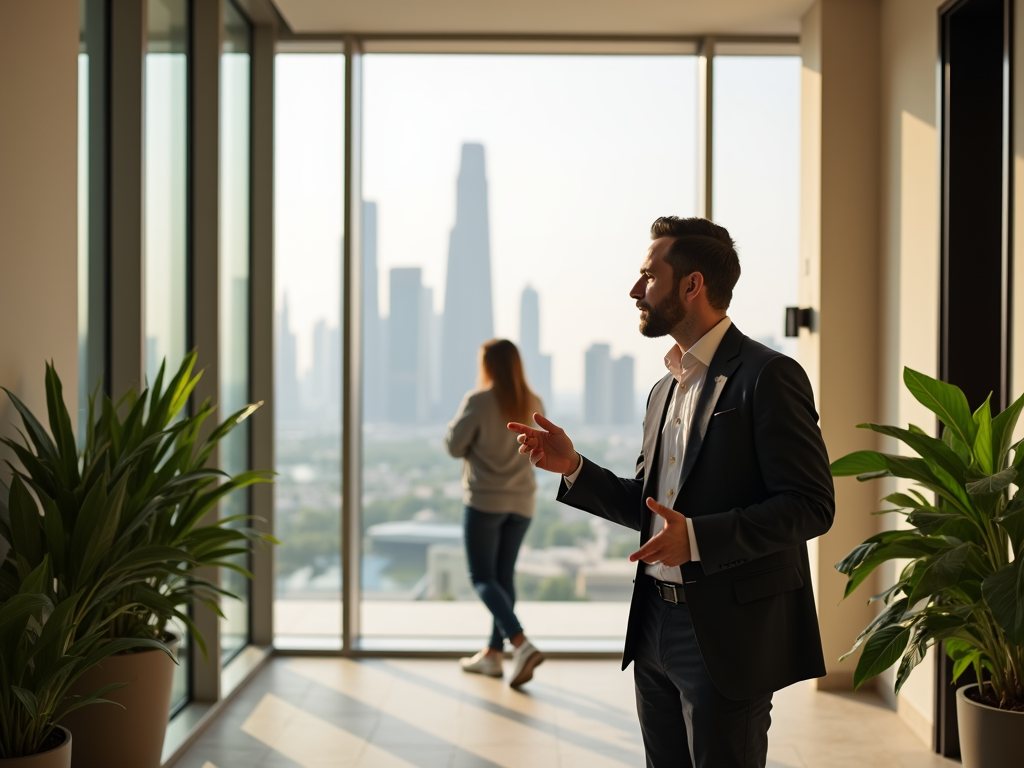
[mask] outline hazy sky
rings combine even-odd
[[[637,311],[628,294],[649,241],[649,225],[659,214],[694,215],[696,204],[696,60],[692,57],[618,57],[371,55],[364,57],[364,199],[377,201],[379,214],[380,307],[388,312],[388,269],[398,266],[422,266],[426,285],[433,287],[436,311],[443,309],[448,239],[454,221],[455,187],[461,144],[472,140],[486,146],[496,333],[517,340],[521,289],[531,283],[541,294],[541,349],[554,355],[554,389],[581,391],[584,349],[596,341],[610,342],[614,356],[628,352],[637,358],[637,388],[645,390],[665,372],[660,359],[670,342],[639,337]],[[715,220],[729,228],[738,244],[743,272],[730,314],[747,335],[782,337],[782,308],[796,301],[798,232],[799,60],[794,58],[721,58],[716,59]],[[341,56],[278,55],[277,60],[276,250],[278,298],[288,291],[293,328],[299,335],[300,368],[309,364],[311,326],[322,316],[337,324],[341,222],[342,104],[343,62]]]

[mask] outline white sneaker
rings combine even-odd
[[[472,657],[460,658],[460,664],[464,672],[483,674],[490,677],[501,678],[503,674],[501,656],[499,655],[488,654],[486,650],[482,650]]]
[[[534,669],[544,661],[544,655],[532,645],[529,640],[524,640],[523,644],[513,650],[513,670],[510,682],[510,687],[519,687],[532,679]]]

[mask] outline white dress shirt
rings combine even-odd
[[[731,318],[725,317],[685,352],[677,345],[673,345],[664,358],[665,365],[677,382],[662,425],[657,473],[657,502],[672,509],[680,488],[682,462],[696,408],[710,363],[723,337],[731,325]],[[658,580],[675,583],[682,583],[680,568],[667,566],[658,562],[646,565],[645,572]],[[700,561],[700,555],[691,520],[687,515],[686,520],[690,549],[691,560]],[[652,513],[650,536],[654,536],[664,528],[664,518]],[[571,488],[582,468],[582,460],[571,475],[564,476],[567,486]],[[679,510],[685,516],[687,510]]]

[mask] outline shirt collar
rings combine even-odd
[[[684,354],[677,344],[673,345],[664,358],[665,366],[677,381],[681,381],[682,377],[698,362],[708,368],[725,334],[731,326],[731,320],[727,315],[703,336]]]

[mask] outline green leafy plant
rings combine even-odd
[[[129,392],[116,404],[106,397],[90,397],[88,427],[83,450],[79,454],[57,372],[48,364],[45,377],[49,432],[17,397],[7,392],[23,423],[23,441],[5,439],[22,466],[10,466],[17,477],[41,499],[45,514],[12,514],[9,530],[0,529],[12,548],[0,569],[0,600],[17,593],[19,570],[34,569],[49,556],[56,583],[55,601],[62,602],[81,592],[89,596],[75,608],[84,633],[101,626],[107,639],[138,638],[162,640],[175,619],[189,628],[205,654],[205,645],[186,611],[187,605],[197,598],[222,616],[217,598],[232,595],[202,575],[203,569],[229,568],[250,576],[235,560],[257,540],[275,540],[245,525],[248,515],[207,521],[207,515],[225,495],[271,478],[270,471],[249,471],[231,477],[206,465],[218,442],[257,408],[249,405],[206,432],[204,428],[216,409],[208,400],[188,415],[184,412],[201,373],[193,374],[196,357],[192,352],[165,386],[163,365],[152,387],[140,394]]]
[[[69,696],[70,688],[85,671],[112,654],[140,648],[155,648],[167,651],[163,644],[153,639],[135,638],[107,640],[104,629],[109,619],[83,625],[78,622],[93,596],[86,590],[80,590],[56,602],[54,596],[54,578],[49,555],[44,555],[36,567],[27,571],[25,558],[17,559],[19,581],[16,591],[0,601],[0,759],[32,756],[45,750],[57,722],[69,712],[90,704],[105,702],[103,696],[122,684],[112,684],[84,696]],[[10,519],[40,514],[40,508],[25,488],[20,478],[15,477],[12,483],[10,503],[0,499],[0,528],[8,534]],[[99,582],[109,583],[110,574],[101,574]]]
[[[942,426],[940,440],[911,424],[908,429],[874,424],[858,426],[901,441],[918,455],[913,457],[870,451],[854,452],[832,463],[833,476],[856,476],[861,481],[894,476],[911,482],[911,489],[884,497],[892,507],[876,514],[896,513],[905,517],[907,526],[870,536],[835,567],[848,577],[847,597],[881,564],[896,559],[909,559],[895,584],[871,599],[884,601],[886,608],[861,632],[849,654],[864,645],[854,676],[855,688],[899,661],[895,686],[897,693],[932,644],[942,641],[954,663],[954,679],[973,666],[979,680],[988,683],[980,690],[986,704],[1010,710],[1024,711],[1024,495],[1012,489],[1024,460],[1024,445],[1010,442],[1024,403],[1024,396],[993,418],[989,397],[973,414],[961,389],[906,368],[903,381],[915,398],[937,416]]]

